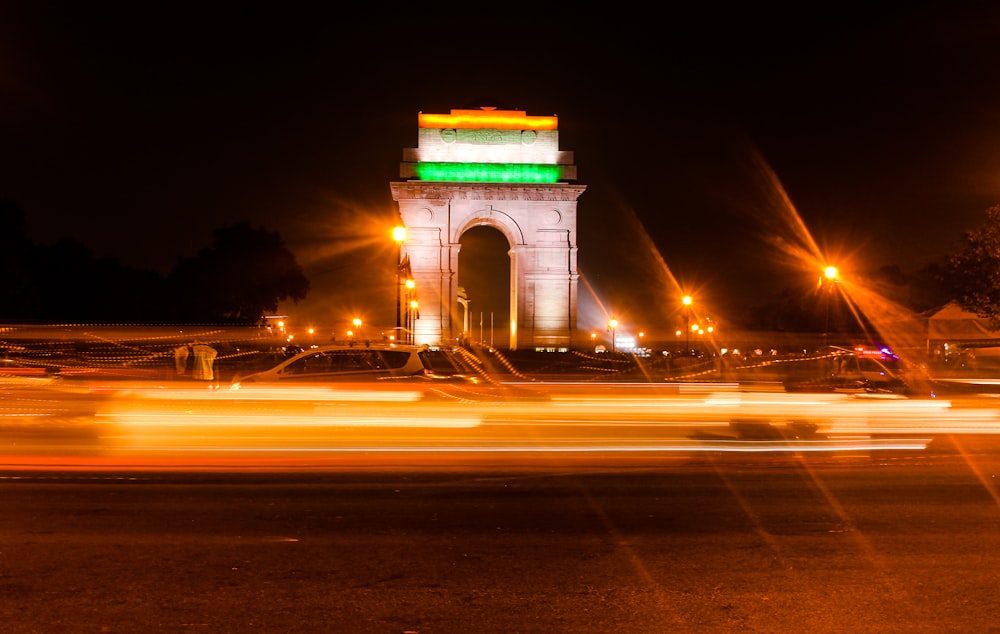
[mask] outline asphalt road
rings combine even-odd
[[[995,436],[937,436],[926,450],[803,454],[676,453],[619,457],[615,467],[602,467],[592,458],[546,454],[489,466],[455,459],[433,466],[348,458],[325,469],[192,470],[4,468],[0,472],[0,622],[4,632],[342,632],[346,633],[593,632],[1000,632],[1000,495],[997,483],[1000,448]]]

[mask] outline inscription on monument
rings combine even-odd
[[[469,129],[449,129],[441,129],[440,135],[443,142],[448,143],[461,143],[485,145],[499,145],[524,144],[529,145],[534,143],[537,137],[536,131],[530,130]]]

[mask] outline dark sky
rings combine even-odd
[[[588,290],[580,299],[634,321],[655,323],[677,299],[668,275],[722,315],[738,304],[763,301],[794,267],[781,246],[810,236],[822,251],[860,271],[893,264],[910,273],[956,247],[963,231],[979,223],[1000,192],[1000,9],[962,10],[954,3],[875,9],[836,5],[824,8],[664,10],[618,17],[537,11],[526,5],[510,13],[470,15],[451,5],[409,15],[308,8],[304,5],[115,4],[23,2],[0,6],[0,197],[12,198],[26,213],[32,238],[44,244],[69,236],[126,264],[166,272],[176,259],[210,245],[212,230],[244,219],[280,233],[314,284],[307,302],[283,308],[305,320],[328,321],[355,312],[375,323],[392,321],[393,246],[387,233],[397,218],[388,183],[397,178],[403,148],[416,146],[417,113],[485,106],[526,110],[529,115],[559,115],[561,149],[575,152],[579,182],[588,186],[579,203],[579,262]]]

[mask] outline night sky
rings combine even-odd
[[[661,11],[624,16],[542,13],[525,6],[511,13],[470,15],[449,7],[406,16],[387,12],[350,16],[341,11],[269,4],[238,6],[53,3],[23,3],[0,6],[0,194],[24,209],[32,239],[45,244],[67,236],[125,264],[167,272],[178,256],[191,256],[211,244],[211,230],[243,220],[280,233],[313,284],[307,301],[283,309],[301,321],[330,322],[361,314],[371,323],[392,324],[394,246],[389,232],[398,219],[388,182],[398,179],[402,149],[416,146],[417,114],[489,105],[560,117],[560,148],[575,152],[579,183],[589,187],[579,200],[579,262],[583,280],[580,327],[601,310],[652,329],[674,307],[678,294],[669,277],[721,316],[768,298],[797,267],[784,256],[796,218],[829,258],[860,272],[891,264],[911,273],[948,252],[1000,197],[1000,9],[965,11],[948,4],[872,10],[832,4],[830,8]],[[497,303],[493,289],[479,289],[480,308]]]

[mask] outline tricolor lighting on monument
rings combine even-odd
[[[556,165],[522,164],[456,163],[423,162],[414,166],[419,180],[459,182],[539,183],[554,183],[560,181],[561,169]]]
[[[558,118],[554,116],[529,116],[523,111],[485,107],[474,110],[455,109],[449,114],[418,114],[419,147],[406,151],[400,176],[422,181],[480,183],[508,183],[549,184],[576,179],[576,170],[571,152],[560,151],[558,145]]]
[[[558,130],[558,118],[554,116],[527,116],[525,111],[517,111],[499,110],[489,107],[483,107],[479,109],[452,109],[450,114],[431,114],[419,113],[418,118],[418,124],[420,128],[440,129],[487,129],[491,128],[499,130]]]

